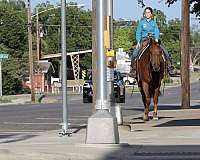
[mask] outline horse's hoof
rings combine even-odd
[[[143,121],[149,121],[149,117],[144,115],[143,117]]]
[[[157,116],[153,117],[154,122],[155,121],[158,121],[159,117],[158,119],[158,116]]]

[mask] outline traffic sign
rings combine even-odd
[[[107,50],[106,54],[108,58],[109,57],[114,57],[115,55],[114,50]]]
[[[0,59],[8,59],[9,55],[10,54],[6,54],[2,52],[0,52]]]

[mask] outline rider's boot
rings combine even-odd
[[[137,74],[136,73],[136,60],[132,60],[130,68],[129,76],[135,78],[136,78]]]
[[[175,68],[172,64],[170,60],[168,60],[167,63],[167,70],[169,75],[171,76],[175,75],[176,71],[175,73]]]

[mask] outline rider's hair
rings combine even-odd
[[[144,9],[144,13],[147,11],[145,10],[150,10],[151,14],[153,14],[153,9],[151,7],[147,7]]]

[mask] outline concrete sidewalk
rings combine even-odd
[[[174,108],[174,110],[163,110],[159,111],[160,120],[156,121],[151,120],[145,123],[141,120],[141,115],[125,117],[124,120],[124,125],[119,127],[120,139],[120,145],[114,145],[110,144],[106,145],[101,144],[97,145],[85,144],[86,128],[84,127],[73,129],[73,133],[71,137],[59,137],[58,135],[59,131],[51,131],[39,133],[0,133],[0,159],[5,160],[105,160],[109,159],[114,160],[123,160],[128,159],[132,160],[149,159],[153,160],[168,159],[172,160],[185,159],[200,159],[200,105],[196,104],[195,109],[186,110],[182,110]],[[130,131],[131,127],[133,131]]]

